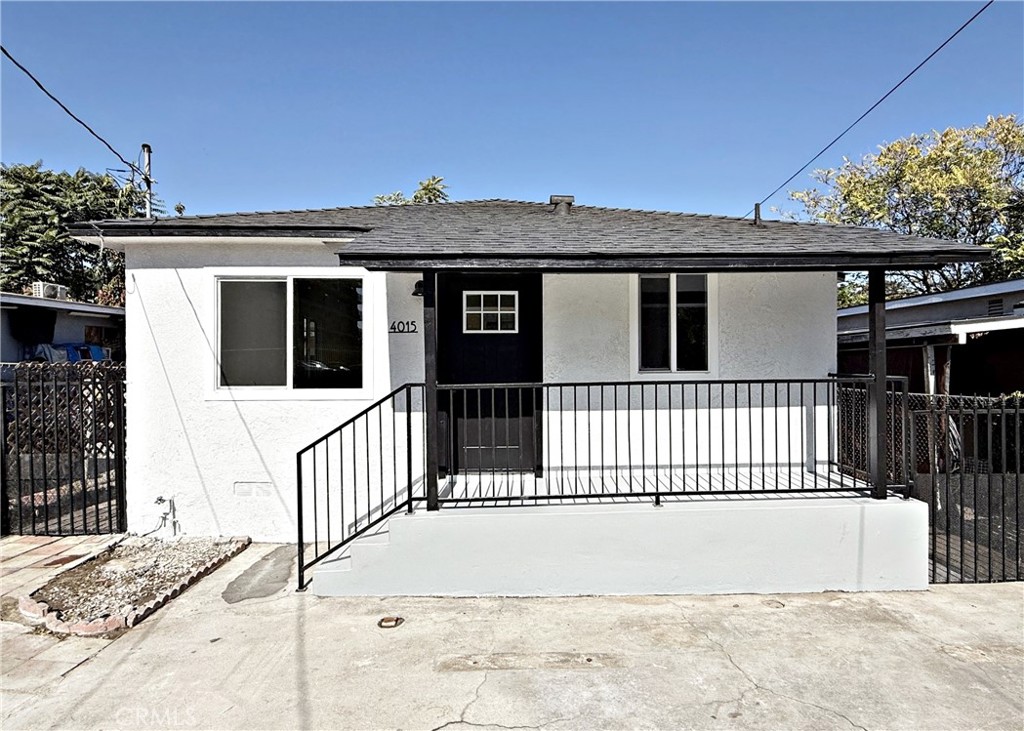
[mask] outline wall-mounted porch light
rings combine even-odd
[[[417,297],[424,297],[424,284],[423,280],[418,280],[415,284],[412,292],[412,296]]]

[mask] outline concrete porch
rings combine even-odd
[[[311,588],[315,594],[327,596],[554,596],[656,594],[696,594],[900,590],[926,590],[928,583],[928,529],[926,504],[911,500],[874,500],[862,497],[794,497],[787,499],[706,500],[680,499],[656,507],[651,500],[607,504],[589,500],[560,504],[502,507],[448,507],[438,512],[394,515],[385,528],[359,539],[315,567]]]

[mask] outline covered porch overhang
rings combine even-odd
[[[712,255],[701,251],[665,251],[621,254],[596,247],[592,250],[569,253],[530,251],[462,254],[431,252],[368,251],[357,242],[344,245],[336,252],[343,266],[361,266],[373,271],[414,272],[422,274],[423,288],[426,459],[425,488],[427,510],[437,510],[446,498],[452,500],[459,487],[458,480],[439,486],[440,457],[442,448],[438,424],[439,409],[437,291],[439,273],[503,271],[553,273],[716,273],[720,272],[867,271],[869,283],[868,322],[869,372],[862,375],[865,391],[866,433],[861,435],[865,445],[867,483],[874,499],[885,499],[890,491],[887,476],[887,388],[885,324],[885,275],[888,270],[933,268],[951,262],[978,260],[980,252],[964,248],[904,251],[864,252],[838,250],[819,252],[787,249]],[[470,479],[462,484],[463,495],[499,496],[501,481],[492,479],[489,483],[478,475],[475,485]],[[677,475],[668,469],[662,477],[654,476],[656,498],[659,479],[687,478],[685,471]],[[792,473],[772,475],[771,480],[792,480]],[[834,489],[836,483],[828,476],[825,489]],[[593,475],[586,475],[583,480],[589,484]],[[747,474],[748,482],[757,478]],[[608,483],[602,474],[601,485]]]

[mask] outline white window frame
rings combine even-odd
[[[463,292],[462,315],[463,334],[482,335],[497,335],[518,334],[519,330],[519,292],[514,290],[505,290],[501,291],[493,290],[474,290]],[[514,298],[512,313],[515,318],[515,328],[510,330],[487,330],[483,329],[477,330],[467,330],[467,314],[481,314],[481,328],[483,324],[482,319],[484,311],[481,298],[481,309],[470,310],[468,304],[469,297],[475,295],[483,296],[487,295],[495,295],[499,296],[498,321],[500,329],[500,315],[509,313],[501,309],[500,300],[501,296],[510,295]]]
[[[374,391],[374,355],[377,331],[384,332],[385,326],[378,321],[377,307],[369,301],[374,297],[385,297],[383,275],[372,274],[361,268],[342,268],[296,267],[285,270],[271,267],[235,268],[206,268],[205,272],[210,275],[212,290],[206,332],[212,333],[212,338],[208,338],[205,399],[209,401],[227,400],[238,401],[345,401],[370,399]],[[362,287],[363,381],[361,388],[297,388],[293,387],[294,369],[294,283],[295,279],[359,279]],[[286,283],[286,383],[279,386],[220,386],[220,285],[221,281],[281,281]]]
[[[702,371],[678,370],[676,362],[677,357],[676,348],[676,273],[650,273],[670,276],[669,289],[670,368],[662,370],[640,369],[640,274],[634,274],[630,279],[630,370],[633,380],[664,380],[667,375],[682,375],[688,380],[709,380],[717,378],[719,373],[719,312],[718,303],[719,275],[705,272],[707,298],[708,340],[708,368]],[[680,272],[677,274],[703,274],[700,272]]]

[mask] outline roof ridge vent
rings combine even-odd
[[[568,215],[575,200],[574,196],[570,195],[551,195],[549,201],[553,207],[553,212],[557,215]]]

